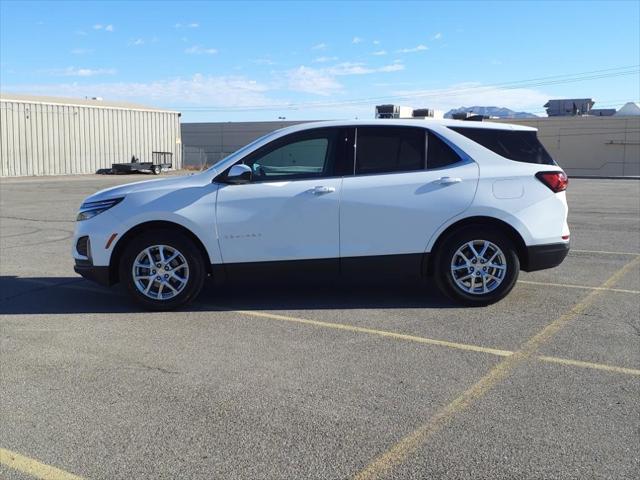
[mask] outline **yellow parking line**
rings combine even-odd
[[[405,334],[350,325],[312,320],[286,316],[264,312],[252,311],[236,311],[234,312],[250,316],[274,319],[279,320],[347,331],[374,335],[388,338],[392,338],[425,344],[435,345],[462,350],[486,353],[504,357],[512,354],[511,351],[497,349],[473,345],[415,336]]]
[[[554,363],[592,369],[637,376],[640,376],[640,370],[636,369],[615,366],[604,364],[581,361],[547,356],[540,356],[536,359],[546,362]]]
[[[38,461],[0,447],[0,463],[13,469],[37,478],[45,480],[83,480],[82,477],[69,473],[55,467],[47,465]]]
[[[600,287],[569,284],[558,283],[540,282],[534,281],[518,280],[518,283],[533,285],[549,286],[554,287],[572,288],[576,289],[595,290],[607,291],[614,292],[636,294],[640,294],[640,290],[633,290],[614,288],[610,288]]]
[[[445,347],[458,350],[479,352],[504,357],[514,355],[513,351],[435,339],[382,330],[354,326],[352,325],[312,320],[258,311],[232,311],[236,313],[251,316],[289,322],[305,324],[320,327],[373,335],[418,343]],[[633,375],[640,375],[640,370],[603,364],[587,362],[550,356],[535,356],[536,360],[560,364]]]
[[[585,250],[571,249],[569,253],[578,253],[601,254],[618,255],[635,256],[640,256],[640,253],[629,252],[609,251],[589,250]]]
[[[481,398],[509,375],[512,371],[534,355],[539,348],[570,322],[585,311],[602,294],[602,290],[592,290],[578,303],[567,312],[549,324],[523,344],[518,351],[507,357],[499,363],[477,382],[440,410],[423,425],[403,438],[388,450],[377,457],[368,465],[353,477],[358,480],[369,480],[383,477],[415,451],[435,433],[439,431],[451,421],[453,417],[465,410],[477,400]],[[640,264],[639,256],[617,271],[600,286],[607,289],[613,285],[631,269]]]

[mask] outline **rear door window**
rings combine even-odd
[[[425,129],[410,127],[358,127],[356,135],[356,174],[369,174],[399,172],[425,169]]]
[[[519,131],[496,129],[464,127],[448,127],[452,130],[459,133],[499,155],[511,160],[528,163],[554,165],[556,164],[548,153],[538,139],[535,131]]]

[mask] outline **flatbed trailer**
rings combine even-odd
[[[150,172],[156,175],[160,174],[162,171],[166,171],[172,167],[172,152],[152,152],[152,162],[141,162],[134,158],[132,162],[124,163],[116,163],[112,164],[111,171],[112,174],[121,174],[141,172]]]

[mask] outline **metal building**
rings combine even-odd
[[[110,168],[113,163],[128,162],[135,156],[141,161],[151,161],[152,152],[170,152],[174,168],[182,168],[182,153],[180,131],[180,113],[133,104],[103,101],[99,99],[80,99],[4,94],[0,95],[0,176],[58,175],[95,173],[99,169]]]

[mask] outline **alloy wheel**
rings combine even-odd
[[[502,284],[507,272],[507,264],[505,255],[497,245],[489,241],[480,239],[469,241],[456,250],[451,260],[451,274],[456,286],[465,292],[476,295],[481,295],[493,292]]]
[[[134,284],[138,291],[147,297],[154,300],[168,300],[173,298],[185,288],[189,280],[189,266],[183,254],[175,248],[167,245],[154,245],[146,248],[139,253],[133,262],[132,273]]]

